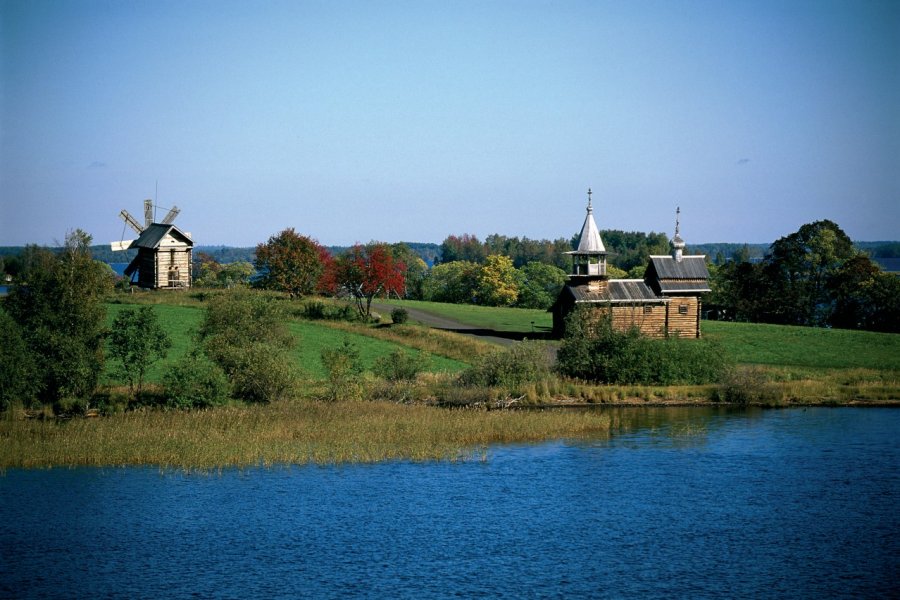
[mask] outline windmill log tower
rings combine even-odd
[[[155,206],[152,200],[148,199],[144,201],[144,221],[143,225],[126,210],[122,210],[118,216],[139,235],[136,240],[124,240],[111,243],[112,251],[134,249],[138,252],[124,272],[133,285],[149,289],[183,289],[191,287],[192,281],[191,273],[193,241],[189,232],[184,232],[172,223],[181,210],[173,205],[161,222],[154,222],[154,212]]]

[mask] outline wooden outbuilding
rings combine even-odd
[[[141,231],[140,236],[127,247],[131,249],[137,249],[137,255],[123,273],[141,288],[156,289],[182,289],[192,287],[192,251],[194,243],[190,236],[172,224],[152,223]],[[137,272],[137,281],[132,277]]]
[[[556,337],[565,335],[565,319],[578,306],[588,306],[596,310],[598,316],[611,316],[613,327],[624,330],[635,326],[644,334],[653,337],[700,337],[701,295],[710,291],[705,256],[684,256],[685,243],[680,236],[680,224],[677,216],[672,256],[650,256],[644,279],[609,279],[606,273],[606,251],[593,216],[590,189],[587,213],[576,250],[569,253],[572,257],[572,272],[551,310],[553,314],[553,330]]]

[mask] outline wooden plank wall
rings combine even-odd
[[[699,302],[697,297],[673,297],[668,305],[669,309],[669,318],[668,323],[670,336],[686,337],[694,338],[699,337]],[[678,307],[685,307],[686,312],[682,313]]]
[[[160,249],[156,254],[157,261],[156,280],[156,287],[163,288],[173,287],[169,285],[169,273],[171,268],[176,268],[179,276],[179,285],[174,287],[181,288],[190,287],[191,263],[191,253],[189,248],[171,248],[167,249]]]

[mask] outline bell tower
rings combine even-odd
[[[598,291],[604,287],[608,278],[606,272],[606,251],[593,215],[592,200],[592,191],[589,187],[586,215],[582,228],[577,249],[566,253],[572,255],[572,270],[568,280],[575,285],[588,284],[589,288]]]

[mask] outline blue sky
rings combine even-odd
[[[98,243],[131,237],[117,216],[122,207],[139,215],[143,198],[183,209],[176,222],[201,244],[255,245],[288,226],[334,246],[371,240],[440,242],[449,234],[569,237],[581,227],[588,186],[593,188],[598,225],[605,228],[673,233],[675,206],[682,208],[682,236],[690,242],[770,242],[816,219],[833,219],[855,240],[900,239],[900,2],[830,1],[677,2],[381,1],[197,2],[0,0],[0,245],[51,244],[75,226],[89,231]]]

